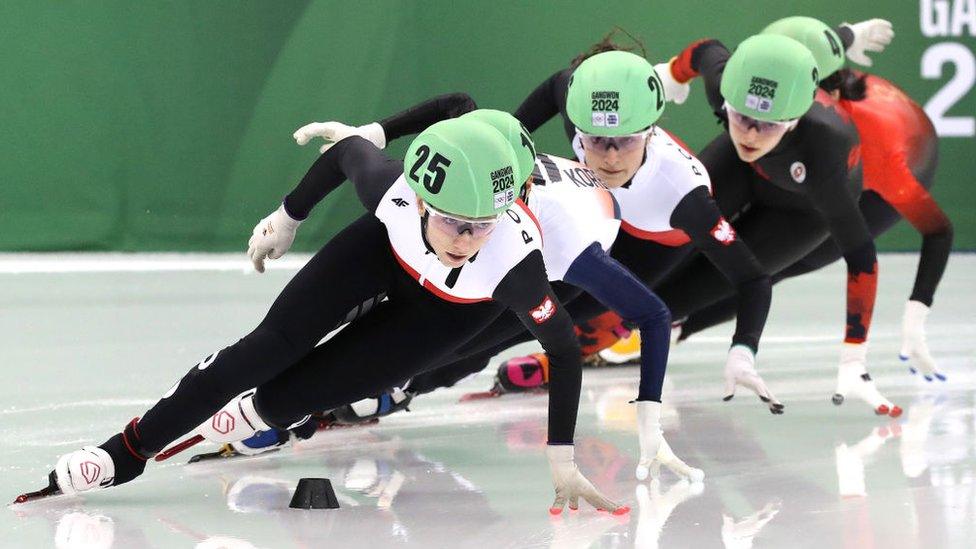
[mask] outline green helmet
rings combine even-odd
[[[611,137],[636,133],[642,131],[656,122],[664,111],[665,101],[663,85],[651,64],[645,59],[632,53],[621,51],[610,51],[595,55],[585,60],[575,69],[569,83],[566,104],[567,115],[579,130],[587,134]]]
[[[457,118],[439,122],[429,127],[417,136],[411,144],[404,159],[404,174],[408,184],[422,200],[439,211],[469,218],[480,218],[494,216],[503,212],[513,204],[518,194],[517,166],[514,152],[503,135],[491,126],[476,120]]]
[[[720,91],[726,101],[738,112],[762,121],[782,121],[801,117],[812,105],[819,80],[819,70],[812,54],[807,48],[795,40],[778,34],[759,34],[748,38],[739,45],[728,60],[721,80]]]
[[[818,19],[802,16],[794,16],[781,19],[772,23],[763,30],[763,34],[777,34],[789,37],[799,42],[809,49],[817,63],[821,79],[825,78],[840,69],[846,60],[843,46],[839,37],[833,29]]]
[[[535,167],[535,146],[528,132],[518,119],[506,112],[492,109],[478,109],[465,114],[461,118],[481,121],[493,127],[504,135],[515,152],[519,173],[516,179],[517,185],[521,186],[531,174]]]

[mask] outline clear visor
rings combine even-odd
[[[609,150],[612,146],[621,152],[628,152],[643,147],[647,136],[651,133],[652,129],[650,128],[646,130],[632,134],[611,137],[588,134],[581,132],[577,128],[576,133],[579,137],[585,149],[600,149]]]
[[[796,119],[781,121],[762,121],[736,111],[728,102],[725,102],[723,107],[727,113],[729,121],[743,131],[747,131],[751,128],[755,128],[758,133],[771,133],[784,132],[796,124]]]
[[[426,204],[426,212],[429,214],[428,221],[429,226],[451,237],[455,237],[468,231],[475,238],[485,237],[493,231],[497,225],[500,215],[489,218],[480,218],[472,219],[448,214],[439,211]]]

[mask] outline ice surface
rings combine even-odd
[[[664,472],[660,481],[639,483],[633,477],[637,451],[634,406],[636,367],[586,371],[577,436],[577,461],[586,475],[610,496],[634,507],[630,517],[611,517],[588,508],[553,519],[546,512],[553,495],[544,453],[546,397],[523,395],[456,405],[462,393],[488,388],[490,371],[455,388],[414,400],[411,412],[388,418],[374,426],[326,432],[290,450],[250,459],[189,467],[179,459],[156,465],[131,484],[75,499],[62,498],[7,509],[0,517],[0,547],[633,547],[972,547],[976,538],[976,314],[976,255],[954,255],[928,321],[929,343],[950,381],[926,384],[898,361],[901,309],[913,283],[916,255],[886,255],[881,258],[880,293],[870,340],[869,369],[883,393],[906,410],[901,418],[876,417],[866,405],[852,400],[839,407],[831,405],[843,319],[845,276],[840,265],[778,286],[757,367],[787,408],[784,416],[772,416],[756,398],[741,390],[732,402],[722,402],[721,368],[731,327],[723,325],[673,348],[665,395],[664,432],[678,456],[707,472],[704,485],[694,486]],[[246,274],[246,260],[201,261],[191,270],[168,268],[188,264],[178,256],[151,260],[156,265],[125,268],[124,259],[83,256],[37,260],[22,255],[0,257],[0,334],[4,360],[0,390],[0,483],[9,502],[20,492],[39,487],[59,454],[90,443],[99,443],[145,409],[196,361],[251,329],[300,261],[262,275]],[[330,477],[343,508],[335,511],[288,510],[290,495],[300,477]],[[88,266],[80,273],[64,266],[72,260]],[[526,345],[496,360],[532,348]]]

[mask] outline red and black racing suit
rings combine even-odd
[[[866,340],[874,307],[878,271],[876,253],[871,233],[857,205],[862,189],[862,152],[860,139],[851,115],[825,91],[818,90],[814,104],[772,151],[750,164],[739,159],[727,131],[716,138],[698,154],[712,178],[714,197],[723,213],[756,256],[767,273],[778,273],[795,264],[829,240],[848,264],[845,342],[858,343]],[[700,257],[693,259],[674,272],[656,290],[666,302],[687,314],[733,296],[734,290],[709,262]],[[703,79],[708,101],[714,112],[727,127],[720,86],[722,74],[731,52],[718,40],[700,40],[687,47],[672,63],[672,73],[678,81],[686,81],[699,76]]]
[[[936,288],[944,272],[951,249],[953,234],[952,225],[930,193],[937,167],[937,134],[923,109],[894,84],[878,76],[865,75],[866,94],[862,100],[841,99],[838,106],[851,117],[861,138],[861,156],[863,165],[864,189],[859,200],[859,207],[873,238],[881,235],[903,217],[922,235],[922,247],[914,285],[909,299],[931,306]],[[843,256],[835,242],[830,239],[808,255],[773,276],[774,282],[820,269]],[[734,317],[735,312],[734,299],[727,299],[689,315],[682,328],[681,339]]]

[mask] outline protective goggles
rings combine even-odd
[[[629,152],[644,146],[646,137],[651,133],[652,129],[648,129],[637,133],[610,137],[587,134],[582,132],[577,129],[576,133],[579,137],[585,149],[601,149],[608,150],[612,147],[616,148],[619,152]]]
[[[758,133],[772,133],[785,132],[796,125],[796,119],[781,121],[764,121],[753,118],[737,111],[727,102],[724,102],[724,108],[728,115],[729,121],[743,131],[747,131],[751,128],[755,128]]]
[[[480,238],[488,236],[496,227],[500,216],[496,216],[492,218],[469,219],[451,215],[437,211],[428,204],[426,204],[426,211],[428,215],[428,224],[435,229],[453,238],[466,232],[469,232],[473,238]]]

